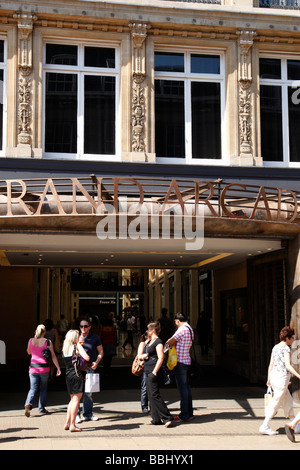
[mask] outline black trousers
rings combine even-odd
[[[160,394],[157,376],[150,373],[146,375],[148,399],[150,404],[150,410],[153,424],[161,424],[161,422],[166,423],[164,422],[171,421],[172,417],[165,403]]]

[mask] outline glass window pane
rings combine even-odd
[[[261,144],[262,158],[266,161],[283,161],[283,148],[282,125],[282,91],[280,86],[261,86],[260,89],[261,124]]]
[[[156,80],[155,83],[155,145],[157,157],[185,158],[185,127],[184,104],[184,81]]]
[[[0,40],[0,62],[4,62],[4,41],[2,40]]]
[[[84,154],[115,154],[115,77],[85,76],[84,105]]]
[[[287,61],[288,73],[288,79],[291,80],[300,80],[300,61],[296,60],[289,60]]]
[[[259,62],[260,66],[260,78],[267,79],[281,79],[281,60],[277,59],[261,58]]]
[[[77,46],[73,45],[51,44],[46,44],[46,63],[49,64],[69,65],[76,66],[77,64]]]
[[[77,153],[77,75],[73,74],[46,73],[46,109],[45,114],[46,118],[45,127],[45,152],[68,153]]]
[[[191,57],[191,72],[194,73],[218,74],[220,74],[220,58],[219,56],[209,55],[204,55],[192,54]]]
[[[299,153],[300,145],[300,131],[299,133],[300,125],[300,90],[290,87],[288,89],[289,119],[289,135],[290,157],[290,162],[300,162],[300,151]]]
[[[157,52],[155,52],[155,71],[176,72],[184,72],[184,54],[180,53]]]
[[[192,158],[198,158],[221,159],[221,112],[220,89],[220,83],[214,83],[192,82],[191,86],[192,100]]]
[[[89,67],[110,68],[115,68],[115,49],[111,48],[87,47],[85,47],[84,65]]]

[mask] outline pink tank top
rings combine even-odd
[[[33,346],[32,342],[33,338],[31,338],[30,341],[31,362],[31,364],[47,364],[47,360],[42,356],[43,352],[47,347],[47,339],[42,347]],[[49,373],[50,371],[50,367],[33,367],[29,366],[29,373]]]

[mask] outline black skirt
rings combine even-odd
[[[85,377],[86,373],[81,371],[78,372],[79,378],[77,375],[74,367],[72,363],[72,357],[70,356],[68,357],[64,357],[64,360],[66,368],[66,383],[68,392],[70,395],[84,393],[85,383]]]

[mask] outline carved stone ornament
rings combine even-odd
[[[239,100],[239,114],[240,136],[240,150],[242,154],[252,154],[252,140],[251,136],[252,126],[251,103],[251,83],[248,81],[240,81]]]
[[[134,83],[133,91],[132,106],[132,151],[137,152],[144,152],[145,150],[144,134],[145,118],[145,105],[144,88],[139,85],[138,83]]]
[[[36,18],[33,14],[18,13],[14,16],[18,21],[18,102],[18,144],[24,144],[31,145],[32,141],[31,131],[32,115],[32,104],[31,100],[32,94],[32,81],[30,77],[32,70],[32,38],[33,22]]]
[[[133,152],[146,152],[145,143],[145,95],[144,88],[142,85],[146,75],[145,58],[145,45],[144,43],[147,36],[147,31],[150,26],[144,23],[130,23],[129,27],[131,28],[132,36],[132,45],[133,43],[132,52],[132,114],[131,118],[132,132],[132,137],[131,146]]]
[[[243,31],[238,31],[239,39],[239,124],[240,146],[240,151],[241,155],[253,155],[252,140],[252,89],[251,91],[252,83],[252,57],[251,50],[253,43],[253,39],[257,32],[250,30]]]

